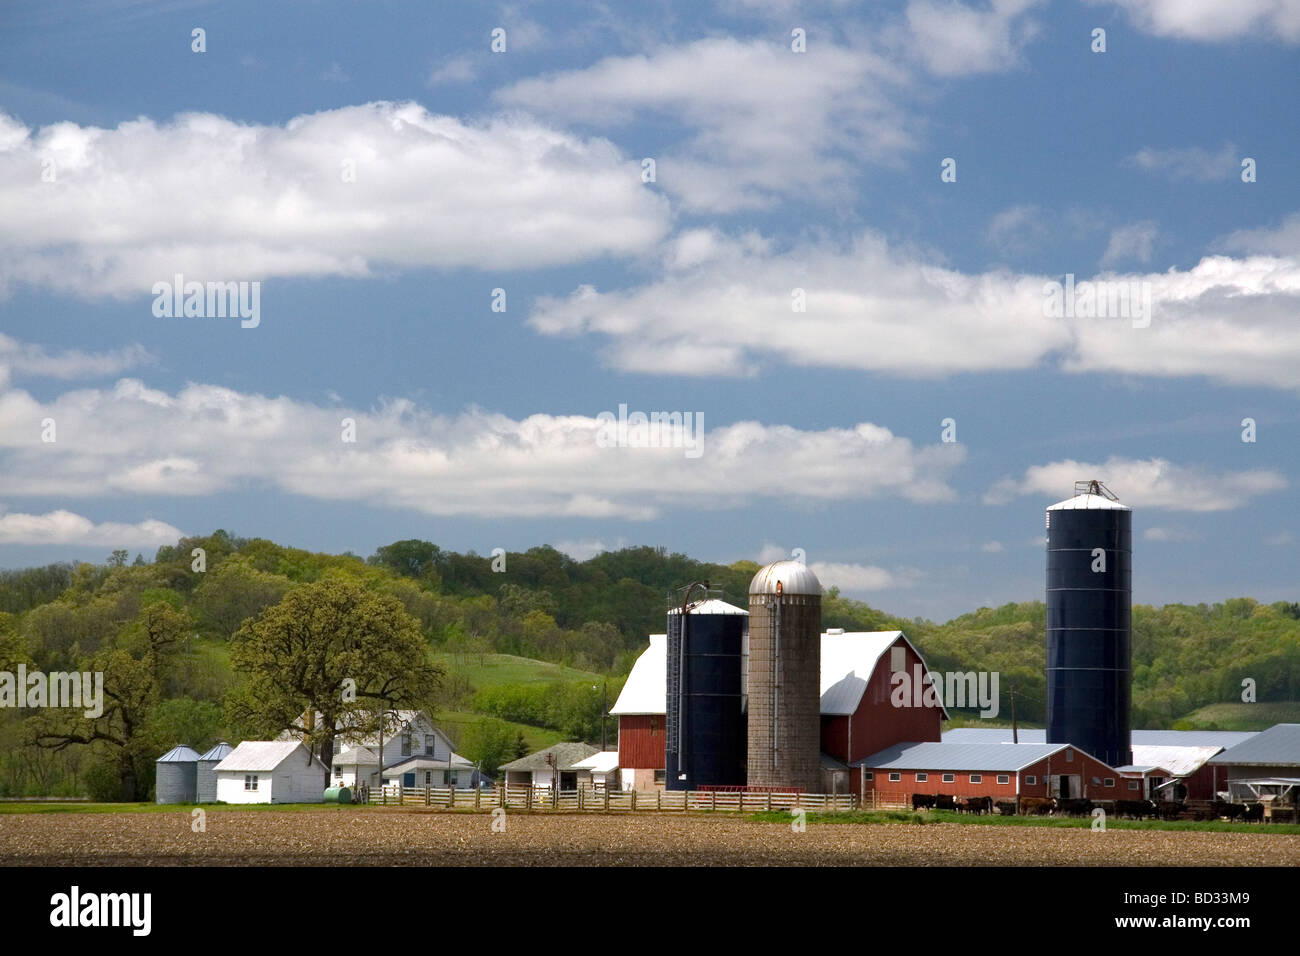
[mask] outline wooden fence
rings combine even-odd
[[[755,811],[800,808],[811,811],[836,812],[853,810],[856,802],[852,795],[698,791],[662,791],[645,792],[587,788],[559,791],[548,788],[498,786],[492,789],[472,789],[437,787],[406,788],[392,785],[368,792],[370,805],[415,806],[484,810],[499,807],[520,810],[552,810],[578,812],[689,811]]]

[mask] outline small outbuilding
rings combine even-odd
[[[231,804],[274,803],[322,803],[327,769],[302,743],[294,741],[243,741],[216,766],[218,801]]]
[[[598,790],[618,790],[620,786],[620,779],[619,756],[618,751],[601,751],[573,764],[573,769],[577,771],[586,771],[590,773],[592,785]]]
[[[563,791],[570,791],[591,783],[591,770],[579,769],[576,764],[600,752],[598,748],[584,743],[568,742],[557,744],[502,765],[500,770],[508,787],[529,786],[537,788],[557,788]]]
[[[196,800],[200,803],[211,803],[217,801],[217,783],[216,766],[234,750],[227,742],[221,741],[198,758],[197,769],[197,793]]]

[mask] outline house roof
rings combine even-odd
[[[1064,744],[1023,743],[966,744],[928,742],[915,742],[898,744],[855,762],[850,766],[889,770],[979,771],[990,772],[1015,772],[1071,746]]]
[[[245,741],[241,743],[214,768],[219,772],[226,771],[240,772],[271,771],[276,769],[289,758],[296,757],[304,763],[317,762],[304,745],[295,741]]]
[[[619,768],[619,756],[618,751],[601,751],[575,763],[572,768],[578,770],[588,770],[598,773],[608,773]]]
[[[384,768],[385,772],[405,772],[431,770],[448,770],[448,759],[436,759],[427,755],[421,754],[401,758]],[[465,757],[452,752],[450,764],[451,769],[473,769],[475,765]]]
[[[1259,733],[1248,740],[1231,747],[1214,757],[1209,762],[1215,765],[1260,766],[1277,766],[1300,765],[1300,723],[1281,723]]]
[[[849,715],[856,712],[871,676],[883,655],[900,639],[925,663],[922,656],[901,631],[855,632],[829,631],[820,635],[821,672],[820,677],[821,713],[825,715]],[[611,715],[666,714],[667,652],[666,635],[650,635],[650,645],[637,659],[619,697],[610,711]]]
[[[557,744],[500,766],[501,771],[526,771],[558,769],[563,770],[573,770],[575,764],[599,752],[599,748],[583,743],[567,742]],[[548,755],[553,756],[554,764],[547,762]]]
[[[372,751],[364,747],[357,747],[335,755],[332,761],[334,767],[347,766],[378,766],[379,760]]]

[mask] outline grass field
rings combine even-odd
[[[189,808],[177,807],[168,812],[0,813],[0,865],[331,865],[625,865],[674,866],[695,865],[984,866],[1002,864],[1041,866],[1235,866],[1300,864],[1300,836],[1255,829],[1248,833],[1116,829],[1099,832],[1077,827],[975,826],[944,822],[924,826],[855,822],[799,829],[731,814],[507,814],[430,812],[422,808],[276,808],[287,812],[230,808],[207,815],[205,829],[195,833]]]
[[[605,679],[604,675],[552,663],[504,654],[491,654],[479,655],[436,652],[430,656],[437,662],[458,673],[465,675],[474,687],[480,689],[501,684],[519,684],[549,682],[557,680],[598,682]]]
[[[564,734],[554,730],[516,722],[504,721],[513,733],[522,733],[529,752],[540,750],[566,739]],[[439,710],[431,715],[435,724],[452,735],[453,739],[459,741],[459,729],[468,724],[485,719],[485,715],[466,711],[453,711]],[[612,717],[609,722],[611,737],[616,733],[616,721]]]
[[[1261,702],[1253,703],[1232,702],[1207,705],[1174,722],[1173,730],[1211,729],[1237,731],[1259,731],[1267,729],[1277,723],[1300,723],[1300,702]]]

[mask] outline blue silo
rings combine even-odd
[[[742,705],[743,684],[742,659],[748,612],[717,599],[700,601],[669,611],[667,625],[667,691],[665,732],[666,788],[670,790],[693,790],[708,786],[738,786],[746,784],[747,724]]]
[[[1076,482],[1076,496],[1047,508],[1046,676],[1047,680],[1047,743],[1069,743],[1113,767],[1131,764],[1131,508],[1124,505],[1098,481]]]

